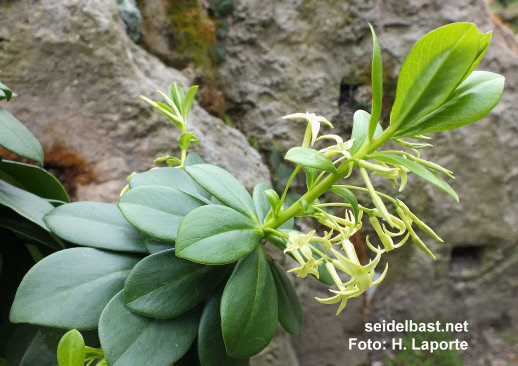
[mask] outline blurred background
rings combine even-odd
[[[178,136],[164,118],[138,98],[142,94],[158,100],[157,89],[164,90],[174,81],[183,86],[200,85],[191,123],[201,142],[194,148],[206,161],[227,168],[249,188],[262,181],[280,190],[294,168],[282,160],[287,149],[301,142],[305,126],[279,119],[285,114],[308,111],[327,117],[335,126],[334,132],[348,139],[352,128],[352,114],[358,109],[370,110],[370,63],[373,48],[368,22],[375,28],[382,48],[384,75],[383,125],[387,127],[400,67],[413,44],[426,33],[447,23],[463,21],[476,23],[480,32],[494,31],[492,43],[479,68],[506,76],[506,87],[500,104],[483,120],[467,127],[432,135],[434,147],[422,155],[454,171],[457,179],[449,182],[460,195],[460,203],[412,176],[400,197],[446,241],[441,244],[429,243],[438,260],[433,261],[410,245],[386,255],[391,264],[386,280],[368,297],[353,299],[337,318],[335,307],[316,303],[314,296],[327,297],[327,288],[313,279],[293,280],[305,306],[305,324],[299,336],[289,338],[281,329],[274,342],[251,362],[253,366],[422,365],[518,365],[518,153],[518,57],[517,53],[518,1],[506,0],[277,0],[38,0],[0,0],[0,80],[20,95],[4,106],[34,133],[45,149],[46,167],[64,183],[74,200],[116,201],[129,173],[150,169],[156,156],[169,154]],[[348,348],[348,338],[371,340],[411,339],[419,336],[425,340],[465,339],[470,347],[464,352],[447,351],[430,354],[409,351],[371,351]],[[432,333],[413,335],[390,333],[366,334],[364,322],[406,320],[468,322],[469,332],[456,334]],[[394,192],[382,179],[373,182],[382,190]],[[361,235],[355,239],[358,252],[365,249]],[[292,201],[303,192],[296,186],[289,196]],[[299,222],[300,227],[308,230],[312,222]]]

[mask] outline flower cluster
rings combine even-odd
[[[322,237],[316,235],[315,230],[305,234],[293,231],[288,234],[278,232],[287,242],[285,252],[298,262],[298,266],[287,272],[296,272],[298,277],[305,278],[309,273],[319,279],[324,270],[331,277],[337,289],[329,289],[334,295],[329,298],[315,298],[320,302],[327,304],[340,303],[337,314],[341,312],[346,305],[349,298],[358,297],[370,288],[377,285],[384,279],[388,269],[388,262],[382,272],[376,272],[382,254],[401,247],[411,238],[417,247],[434,259],[436,258],[416,233],[413,224],[436,240],[443,242],[433,230],[415,215],[401,200],[393,198],[376,190],[371,182],[369,173],[386,177],[395,186],[399,184],[399,191],[403,190],[407,182],[407,175],[415,163],[451,176],[451,172],[433,163],[421,159],[417,150],[432,145],[426,144],[415,144],[400,140],[395,141],[415,152],[415,156],[403,151],[389,151],[384,154],[379,153],[360,157],[350,152],[355,143],[354,138],[344,142],[340,136],[334,135],[318,136],[321,122],[331,125],[325,118],[308,112],[293,114],[282,118],[304,118],[308,121],[303,147],[308,147],[318,140],[334,140],[335,144],[314,152],[328,159],[336,166],[348,163],[349,175],[354,167],[358,167],[365,186],[333,185],[332,191],[345,198],[348,202],[321,203],[316,199],[311,203],[304,202],[304,214],[310,216],[329,229]],[[362,226],[363,215],[368,215],[368,220],[380,242],[382,247],[375,247],[367,235],[366,244],[374,253],[373,258],[367,263],[361,263],[350,239]],[[368,208],[358,204],[352,191],[364,191],[369,193],[372,206]],[[340,217],[332,213],[333,208],[346,207],[344,217]],[[393,213],[385,206],[388,201],[393,207]],[[312,187],[317,185],[323,174],[313,182]],[[347,276],[346,281],[341,278]]]

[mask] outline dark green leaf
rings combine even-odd
[[[323,283],[329,286],[331,286],[335,283],[331,275],[327,270],[326,265],[322,265],[318,267],[318,271],[319,275],[318,280]],[[323,245],[320,243],[312,242],[311,244],[322,252],[325,252]],[[321,257],[318,253],[313,250],[312,249],[313,255],[313,257],[317,260],[321,258]]]
[[[453,91],[461,82],[477,57],[479,51],[480,39],[476,26],[470,23],[454,23],[439,28],[422,37],[412,48],[401,69],[397,85],[396,96],[391,115],[391,124],[401,129],[407,129],[418,120],[442,105]]]
[[[371,72],[372,74],[372,107],[368,131],[368,141],[372,140],[380,118],[381,114],[383,91],[383,81],[382,58],[380,46],[375,32],[372,26],[369,24],[371,30],[373,41],[373,56]]]
[[[159,186],[146,186],[132,189],[124,194],[120,199],[118,205],[125,218],[135,227],[146,235],[158,240],[169,242],[173,242],[176,238],[179,226],[186,214],[199,207],[205,205],[205,202],[189,194],[177,189]]]
[[[57,355],[59,366],[84,366],[85,352],[85,344],[82,336],[77,330],[73,329],[66,333],[63,337],[59,343],[57,351]]]
[[[133,175],[129,182],[130,188],[132,189],[144,186],[161,186],[178,189],[197,197],[208,199],[211,197],[209,193],[202,188],[187,174],[181,169],[169,167],[165,167],[161,168],[153,169],[146,172]],[[189,157],[193,154],[188,154],[187,161]],[[191,161],[196,158],[192,157]]]
[[[185,167],[186,172],[202,187],[225,205],[249,217],[254,221],[258,223],[252,199],[245,187],[233,176],[222,168],[213,165],[205,164],[200,164],[192,166]]]
[[[111,300],[102,313],[99,323],[99,333],[103,349],[107,360],[110,366],[141,366],[145,365],[162,366],[169,366],[178,360],[185,354],[196,337],[200,314],[197,308],[186,314],[176,318],[167,320],[152,319],[132,312],[124,304],[122,291]]]
[[[0,180],[0,204],[10,208],[22,216],[38,225],[46,230],[49,230],[43,220],[43,216],[55,208],[48,201],[33,194]]]
[[[220,306],[222,294],[219,291],[212,294],[205,303],[199,326],[198,335],[198,352],[200,361],[202,366],[245,366],[249,365],[249,359],[237,359],[232,357],[227,354],[223,338],[221,326]]]
[[[44,217],[44,221],[53,232],[60,237],[70,242],[80,245],[104,249],[119,251],[141,253],[146,253],[144,242],[145,236],[135,229],[124,217],[118,208],[116,204],[83,201],[85,202],[76,202],[60,206],[54,209]]]
[[[18,155],[38,162],[43,166],[43,151],[41,145],[31,132],[20,122],[17,119],[4,109],[0,107],[0,145],[10,151]]]
[[[71,202],[64,188],[58,180],[51,174],[42,168],[32,165],[4,160],[0,165],[0,178],[18,187],[43,198],[56,200],[66,202]]]
[[[300,300],[291,282],[287,276],[284,270],[273,261],[269,261],[270,269],[274,279],[277,292],[278,302],[278,316],[279,322],[286,331],[291,334],[294,335],[298,334],[301,328],[304,316]]]
[[[227,352],[231,356],[239,358],[246,358],[255,355],[264,349],[271,341],[276,331],[278,319],[278,312],[277,295],[274,280],[269,267],[267,257],[263,250],[261,245],[257,245],[254,251],[238,262],[224,290],[221,303],[221,312],[222,330]]]
[[[61,328],[73,328],[81,330],[97,328],[98,320],[103,309],[110,299],[123,288],[124,281],[127,275],[139,259],[137,257],[108,252],[90,248],[74,248],[57,252],[45,258],[36,264],[25,276],[19,287],[11,309],[10,320],[15,323],[23,322]]]
[[[460,127],[477,121],[484,117],[496,106],[502,95],[505,81],[504,77],[500,75],[488,72],[479,72],[475,71],[452,93],[444,104],[407,128],[399,130],[393,138],[399,138],[416,135],[443,131]]]
[[[332,161],[324,154],[313,149],[301,147],[294,147],[289,150],[285,156],[285,159],[307,167],[335,173],[336,169]]]
[[[367,138],[368,136],[370,120],[370,114],[367,112],[362,110],[358,110],[354,113],[353,120],[353,128],[351,137],[354,141],[353,145],[349,150],[350,154],[355,154],[368,140]],[[383,131],[382,127],[378,123],[374,133],[374,138],[378,137]]]
[[[198,355],[197,342],[193,342],[193,343],[187,352],[183,355],[181,359],[180,359],[174,363],[174,366],[201,366]]]
[[[331,191],[336,194],[347,200],[352,207],[351,206],[355,219],[355,225],[357,225],[359,217],[359,209],[358,202],[355,196],[350,190],[346,188],[333,187],[332,186]]]
[[[312,188],[313,188],[314,185],[317,177],[315,169],[305,166],[303,168],[305,172],[306,176],[306,183],[308,190]]]
[[[180,226],[176,243],[176,254],[180,257],[199,263],[210,264],[224,264],[233,262],[243,257],[252,251],[260,241],[263,236],[263,232],[257,224],[242,214],[228,207],[219,205],[207,205],[194,210],[185,217]]]
[[[201,265],[179,258],[175,255],[174,249],[160,252],[147,257],[138,263],[129,274],[124,287],[124,302],[132,310],[137,313],[155,318],[163,319],[172,318],[183,314],[194,307],[210,293],[226,273],[226,267]]]
[[[7,366],[58,366],[55,349],[51,349],[45,344],[40,330],[36,327],[24,324],[17,329],[12,335],[7,343],[6,350]]]
[[[398,164],[404,166],[409,169],[414,173],[422,178],[450,195],[458,202],[459,198],[457,194],[451,187],[451,186],[433,172],[429,170],[421,165],[415,162],[405,158],[396,155],[385,153],[374,153],[367,156],[369,157],[367,158],[391,164]]]
[[[8,101],[10,100],[13,94],[10,88],[9,88],[2,83],[0,81],[0,100],[6,99]]]
[[[152,254],[160,252],[166,250],[171,249],[175,246],[171,243],[156,240],[151,238],[146,238],[144,242],[144,244],[148,252],[148,253]]]
[[[32,242],[34,241],[45,245],[55,250],[59,250],[62,249],[58,238],[48,231],[21,216],[9,209],[1,207],[0,210],[0,226],[12,230],[18,237],[22,238],[28,242]]]

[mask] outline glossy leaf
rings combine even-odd
[[[185,215],[199,207],[205,205],[205,202],[195,197],[180,190],[172,188],[157,186],[146,186],[132,189],[124,194],[120,199],[118,205],[125,218],[136,228],[148,236],[161,241],[172,242],[176,239],[178,228]]]
[[[38,162],[43,166],[43,151],[41,145],[31,132],[20,122],[17,119],[4,109],[0,107],[0,146],[18,155]]]
[[[383,79],[382,60],[381,49],[375,32],[372,26],[369,24],[371,30],[373,41],[373,55],[371,71],[372,75],[372,107],[368,131],[368,141],[372,140],[381,115],[383,91]]]
[[[246,216],[228,207],[219,205],[207,205],[194,210],[185,217],[180,226],[176,243],[176,254],[180,257],[199,263],[210,264],[224,264],[233,262],[245,256],[255,248],[263,236],[263,232],[258,225]]]
[[[479,33],[479,42],[480,40],[479,47],[477,57],[466,74],[464,78],[464,80],[475,70],[478,65],[485,55],[489,47],[492,36],[493,31],[490,31],[486,33]]]
[[[44,220],[53,233],[70,242],[80,245],[109,250],[140,253],[146,253],[144,242],[145,236],[138,231],[124,218],[116,204],[82,201],[84,202],[76,202],[60,206],[54,209],[45,216]]]
[[[282,268],[273,261],[269,261],[270,269],[274,280],[277,293],[278,303],[278,316],[279,322],[286,331],[291,334],[294,335],[298,334],[302,325],[304,316],[300,300],[291,282]]]
[[[154,169],[141,173],[134,174],[129,181],[130,188],[132,189],[144,186],[160,186],[179,189],[194,196],[204,198],[208,200],[211,197],[209,193],[202,188],[184,171],[178,168],[166,167],[161,167],[163,168]],[[186,160],[189,160],[189,156],[193,154],[189,154]],[[192,157],[191,161],[196,158]]]
[[[222,293],[218,291],[213,293],[208,299],[205,304],[200,321],[198,332],[198,353],[200,362],[202,366],[245,366],[249,365],[249,359],[239,359],[231,357],[227,354],[223,338],[221,326],[220,306]]]
[[[110,299],[123,288],[124,281],[127,275],[140,258],[132,256],[112,253],[91,248],[74,248],[60,251],[46,257],[35,265],[27,274],[21,282],[11,309],[10,320],[15,323],[23,322],[61,328],[74,328],[80,330],[84,330],[97,328],[98,320],[103,309]]]
[[[367,138],[368,136],[370,120],[370,114],[367,112],[362,110],[358,110],[354,113],[353,120],[353,128],[351,137],[354,141],[353,145],[349,150],[350,154],[355,154],[368,140]],[[374,134],[374,138],[378,137],[383,131],[381,127],[378,122]]]
[[[351,206],[351,208],[353,212],[355,220],[355,226],[358,222],[359,218],[359,209],[358,202],[353,192],[346,188],[337,187],[333,187],[332,186],[331,191],[336,194],[347,200]]]
[[[217,166],[206,164],[201,164],[193,166],[185,167],[185,171],[202,187],[223,204],[247,216],[258,223],[257,217],[252,199],[245,187],[233,176],[225,170]]]
[[[66,333],[63,337],[59,343],[57,350],[57,355],[59,366],[84,366],[85,354],[85,344],[82,336],[77,330],[73,329]]]
[[[140,366],[144,365],[163,366],[169,366],[178,360],[185,354],[196,337],[200,314],[197,308],[182,316],[166,320],[153,319],[134,313],[124,305],[123,292],[120,292],[111,300],[102,313],[99,323],[99,335],[106,358],[110,366]]]
[[[439,28],[427,34],[416,43],[410,52],[401,69],[398,81],[395,100],[391,114],[391,125],[398,126],[398,129],[407,129],[418,120],[442,105],[453,91],[461,82],[477,57],[479,51],[480,39],[476,26],[470,23],[454,23]]]
[[[56,200],[66,202],[71,202],[64,188],[58,180],[51,174],[42,168],[32,165],[11,161],[4,161],[0,165],[0,178],[18,187],[43,198]]]
[[[285,155],[285,159],[307,167],[335,173],[336,169],[332,161],[324,154],[313,149],[301,147],[294,147],[289,150]]]
[[[502,95],[505,81],[504,77],[500,75],[488,72],[477,72],[475,71],[451,94],[446,102],[440,107],[422,118],[408,128],[400,130],[395,134],[394,138],[399,138],[416,135],[443,131],[460,127],[477,121],[484,117],[496,106]]]
[[[238,262],[224,290],[221,303],[221,312],[222,330],[227,352],[231,356],[238,358],[245,358],[253,356],[263,350],[271,341],[276,331],[278,319],[278,312],[277,295],[274,280],[269,267],[267,257],[263,250],[261,245],[256,245],[255,250]]]
[[[132,310],[137,313],[155,318],[163,319],[172,318],[183,314],[194,307],[208,295],[220,281],[226,273],[226,267],[218,266],[208,266],[195,263],[179,258],[175,255],[174,248],[147,257],[138,263],[129,274],[124,287],[124,302]]]
[[[48,231],[47,226],[43,220],[43,216],[53,209],[55,207],[46,200],[31,193],[0,180],[0,205],[3,205],[13,210],[22,216]]]
[[[452,196],[458,203],[459,199],[457,194],[451,187],[451,186],[433,172],[429,170],[421,165],[415,162],[405,158],[396,155],[385,153],[374,153],[367,156],[369,157],[367,158],[391,164],[396,164],[404,166],[420,177]]]

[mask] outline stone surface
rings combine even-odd
[[[46,147],[58,143],[78,152],[93,169],[98,177],[92,184],[78,188],[78,200],[91,200],[116,201],[128,175],[133,171],[146,170],[153,166],[154,158],[174,152],[179,133],[165,118],[138,98],[141,94],[159,100],[156,89],[166,91],[170,83],[177,82],[184,88],[189,87],[187,78],[177,71],[168,67],[133,43],[126,34],[115,1],[99,1],[82,2],[75,0],[57,1],[45,0],[28,4],[15,1],[0,4],[0,67],[3,81],[21,96],[6,104],[6,108],[30,128]],[[211,116],[195,104],[191,117],[191,127],[202,142],[194,147],[208,162],[218,164],[237,176],[250,189],[257,183],[269,181],[269,170],[262,164],[260,155],[250,145],[240,132],[227,126],[220,120]]]

